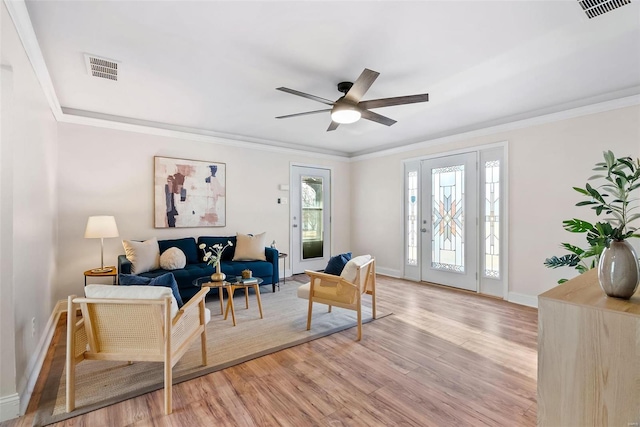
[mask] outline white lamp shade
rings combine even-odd
[[[119,235],[114,216],[92,216],[88,218],[84,238],[103,238],[118,237]]]
[[[334,122],[342,124],[346,124],[353,123],[357,121],[361,118],[361,112],[354,106],[348,104],[340,103],[336,103],[333,108],[331,113],[331,117]]]

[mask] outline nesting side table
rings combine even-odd
[[[112,277],[113,281],[113,285],[117,285],[117,268],[114,266],[110,266],[108,267],[113,269],[112,270],[108,272],[102,273],[96,273],[91,271],[93,270],[88,270],[84,272],[84,277],[85,287],[87,284],[87,277]]]
[[[289,256],[287,255],[289,254],[280,252],[278,255],[279,260],[282,259],[283,261],[283,284],[286,284],[286,258]],[[278,290],[279,288],[279,281],[278,283]],[[275,290],[275,284],[274,286],[274,292]]]

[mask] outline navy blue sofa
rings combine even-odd
[[[200,236],[197,241],[194,237],[158,241],[160,254],[172,247],[177,247],[185,253],[186,259],[186,265],[183,269],[171,270],[159,269],[139,274],[139,276],[153,278],[168,273],[173,273],[177,283],[181,297],[185,303],[201,289],[192,283],[196,279],[205,276],[209,276],[214,273],[214,268],[202,261],[205,251],[199,248],[201,242],[206,245],[206,249],[217,243],[224,245],[229,241],[234,244],[224,250],[221,261],[221,268],[223,273],[230,277],[240,276],[243,270],[248,269],[252,271],[254,277],[258,277],[263,279],[262,285],[272,285],[273,292],[279,279],[278,262],[278,250],[265,247],[266,261],[233,261],[236,244],[236,236],[224,237]],[[131,262],[123,255],[119,255],[118,260],[118,273],[123,274],[131,274]],[[210,290],[215,292],[215,287]]]

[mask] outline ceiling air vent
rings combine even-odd
[[[590,19],[603,14],[611,11],[618,8],[630,3],[632,0],[578,0],[580,5],[586,14]]]
[[[92,76],[111,80],[116,81],[118,80],[118,62],[109,59],[103,58],[98,57],[93,55],[85,54],[85,64],[86,64],[88,73]]]

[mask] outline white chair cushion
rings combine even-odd
[[[171,296],[171,318],[174,318],[178,311],[178,306],[170,288],[158,286],[148,286],[144,285],[140,286],[137,285],[127,286],[101,285],[95,284],[90,284],[85,287],[85,297],[90,298],[135,299],[162,299],[167,296]]]
[[[349,282],[354,283],[356,278],[357,272],[358,267],[362,266],[367,262],[371,260],[371,255],[362,255],[351,259],[345,266],[340,276]]]
[[[126,258],[132,263],[131,272],[133,274],[138,274],[158,269],[160,265],[160,256],[157,238],[153,238],[142,242],[123,240],[122,242],[125,252]]]
[[[310,283],[306,283],[306,284],[300,286],[297,290],[297,297],[300,298],[305,299],[309,299],[310,289]]]

